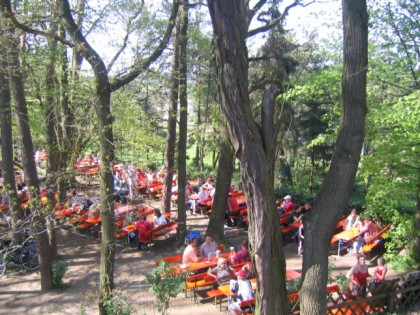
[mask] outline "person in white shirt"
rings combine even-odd
[[[238,280],[236,281],[232,279],[230,285],[232,293],[235,293],[238,299],[238,301],[230,304],[228,308],[228,314],[243,314],[245,310],[241,309],[240,305],[241,301],[251,300],[254,296],[252,288],[252,285],[250,281],[246,279],[246,271],[242,269],[237,272]]]
[[[201,260],[203,258],[199,255],[199,251],[197,251],[197,248],[198,240],[194,238],[188,240],[189,245],[185,248],[182,259],[182,264],[185,264],[193,262],[197,262]]]

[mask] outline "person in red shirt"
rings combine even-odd
[[[294,210],[295,205],[292,200],[292,197],[289,195],[288,195],[284,197],[283,209],[284,213],[288,213]]]
[[[142,243],[146,240],[146,236],[147,232],[152,230],[153,228],[153,224],[147,220],[146,216],[144,215],[145,214],[141,215],[140,220],[136,222],[135,226],[137,231],[138,231],[138,250],[142,250],[143,249],[143,245],[145,245],[145,250],[147,250],[147,244]]]
[[[237,264],[241,263],[246,262],[249,257],[250,257],[248,247],[248,242],[249,241],[246,240],[242,241],[242,249],[238,251],[232,259],[232,264]]]

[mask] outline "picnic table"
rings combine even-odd
[[[356,227],[352,227],[339,233],[334,235],[331,241],[331,243],[332,243],[338,242],[338,256],[340,256],[340,254],[341,246],[342,242],[347,242],[355,239],[360,235],[363,233]]]
[[[191,262],[186,264],[176,265],[174,266],[175,270],[176,270],[180,273],[187,271],[196,271],[198,270],[211,268],[216,266],[218,261],[217,256],[213,255],[211,260],[208,260],[208,257],[206,257],[201,260],[197,262]],[[220,253],[220,257],[225,257],[228,262],[232,259],[231,258],[230,252],[226,252],[224,253]]]

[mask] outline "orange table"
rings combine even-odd
[[[207,259],[209,258],[205,258],[200,261],[187,263],[188,267],[184,268],[181,268],[181,265],[175,265],[174,268],[179,271],[177,272],[192,271],[196,271],[202,269],[206,269],[215,267],[217,264],[217,260],[216,256],[212,256],[211,262]],[[229,252],[225,252],[227,253],[222,253],[221,252],[220,257],[225,257],[229,263],[231,258]]]
[[[126,231],[128,233],[133,233],[137,230],[136,229],[134,224],[131,224],[127,226],[122,228],[122,230]]]
[[[85,222],[93,224],[99,224],[101,221],[101,217],[99,216],[97,217],[89,218],[85,220]]]
[[[332,241],[337,241],[338,239],[338,257],[340,254],[342,240],[347,242],[356,239],[359,235],[363,234],[359,231],[359,229],[355,227],[352,227],[335,235],[333,237]]]

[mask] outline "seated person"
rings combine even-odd
[[[238,271],[238,272],[238,280],[232,280],[230,285],[231,287],[231,292],[236,294],[238,301],[230,304],[228,308],[228,314],[242,314],[247,311],[249,310],[241,309],[240,304],[241,301],[245,301],[254,298],[252,287],[252,285],[250,281],[246,279],[246,272],[243,270]]]
[[[284,201],[282,206],[284,213],[287,213],[292,212],[295,207],[295,205],[292,200],[292,197],[289,195],[288,195],[284,197]]]
[[[352,209],[350,214],[346,219],[344,225],[344,230],[347,230],[351,228],[352,227],[358,227],[359,224],[361,224],[359,216],[357,216],[357,212],[356,209]]]
[[[242,268],[241,270],[244,270],[246,273],[246,278],[249,279],[255,278],[255,275],[253,271],[252,262],[250,257],[248,257],[245,264]]]
[[[200,249],[200,253],[201,257],[208,257],[209,252],[210,253],[213,255],[215,254],[216,250],[216,246],[215,242],[212,241],[212,236],[210,235],[206,235],[205,238],[205,242],[201,245]]]
[[[88,218],[92,218],[97,217],[100,215],[100,206],[101,208],[100,199],[98,198],[96,199],[95,199],[93,203],[89,208],[88,214]]]
[[[140,220],[135,223],[136,230],[138,231],[138,241],[139,239],[138,246],[138,250],[140,250],[144,247],[142,246],[145,245],[145,250],[147,250],[147,243],[142,243],[148,241],[148,239],[146,239],[146,236],[147,232],[152,230],[153,229],[153,225],[152,223],[147,221],[147,219],[146,215],[142,214],[140,218]]]
[[[155,226],[155,228],[159,226],[161,226],[167,224],[168,222],[166,218],[161,212],[159,209],[155,209],[155,214],[153,217],[153,222]],[[166,233],[168,229],[167,228],[163,228],[157,232],[157,235],[162,235]]]
[[[237,264],[245,262],[250,256],[249,255],[248,244],[248,240],[244,240],[241,244],[242,245],[242,249],[237,252],[232,259],[232,264]]]
[[[302,216],[301,212],[302,208],[301,206],[295,206],[295,208],[290,214],[287,221],[287,225],[289,225],[295,222],[301,221],[302,220]]]
[[[233,274],[234,270],[228,267],[226,259],[227,258],[221,257],[218,259],[217,266],[214,268],[209,268],[207,275],[214,278],[220,286],[221,285],[229,281],[231,277],[231,274]]]
[[[193,239],[189,239],[188,244],[183,253],[182,262],[182,264],[187,264],[193,262],[197,262],[203,259],[200,255],[200,251],[197,248],[198,240],[195,238],[191,238]]]

